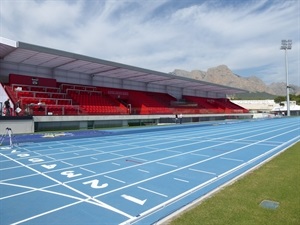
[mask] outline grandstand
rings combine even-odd
[[[63,51],[10,40],[0,37],[0,83],[0,105],[8,98],[10,98],[12,107],[19,100],[23,109],[17,117],[14,108],[11,109],[11,116],[0,116],[1,122],[0,129],[8,125],[13,126],[16,133],[31,133],[37,131],[69,129],[91,129],[105,127],[120,127],[134,125],[141,125],[167,123],[173,123],[175,114],[183,114],[183,122],[191,122],[243,118],[249,118],[253,115],[246,109],[230,101],[226,96],[231,94],[246,92],[243,90],[214,84],[160,72],[117,63]]]

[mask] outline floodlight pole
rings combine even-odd
[[[291,50],[292,46],[292,40],[282,40],[281,45],[281,50],[285,50],[285,62],[286,78],[286,96],[287,104],[286,102],[287,112],[287,116],[290,116],[290,107],[289,90],[289,86],[288,69],[288,63],[287,54],[287,50]]]

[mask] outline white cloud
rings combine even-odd
[[[80,0],[75,1],[65,0],[1,0],[0,4],[1,16],[0,36],[11,39],[68,51],[154,70],[165,72],[170,72],[176,69],[192,70],[197,69],[206,70],[221,64],[227,64],[231,70],[239,72],[243,76],[251,74],[257,76],[268,83],[275,81],[285,82],[284,52],[279,50],[281,39],[293,39],[293,49],[288,52],[289,57],[290,81],[299,85],[299,19],[300,3],[296,0],[251,0],[243,2],[234,0],[223,1],[203,0],[188,0],[179,2],[170,0],[92,0],[88,1]]]

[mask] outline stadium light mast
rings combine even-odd
[[[289,88],[288,70],[288,65],[287,54],[287,50],[291,50],[292,46],[292,40],[282,40],[281,43],[281,48],[279,49],[284,50],[285,50],[285,63],[286,79],[286,96],[287,94],[286,98],[287,102],[286,104],[287,108],[287,116],[290,116],[290,108],[289,91],[290,86]]]

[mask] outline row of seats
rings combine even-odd
[[[169,100],[168,100],[161,98],[159,98],[163,95],[159,93],[148,93],[140,91],[130,91],[129,94],[128,102],[130,103],[134,113],[137,114],[169,114],[173,113],[171,108],[170,105],[170,100],[172,99],[171,95]]]
[[[17,98],[26,97],[44,98],[61,98],[59,99],[67,98],[65,93],[60,93],[44,92],[27,91],[16,91],[16,96]]]
[[[21,111],[20,115],[78,115],[81,111],[79,105],[73,105],[73,100],[68,97],[66,93],[61,93],[60,88],[35,86],[19,84],[13,84],[9,86],[6,84],[5,88],[12,100],[15,104],[19,99],[23,110]]]
[[[226,113],[246,113],[250,112],[246,109],[236,104],[225,98],[220,98],[222,99],[216,99],[216,100],[219,104],[224,106],[226,111]]]
[[[89,111],[85,105],[104,105],[111,104],[115,102],[114,107],[115,105],[117,108],[114,113],[121,114],[127,113],[140,114],[169,114],[173,112],[170,108],[170,101],[174,101],[176,99],[167,94],[161,93],[154,93],[139,91],[127,90],[112,88],[102,87],[98,87],[79,85],[74,85],[62,84],[59,86],[75,99],[79,101],[80,105]],[[90,97],[88,99],[80,100],[80,97],[75,97],[79,95],[84,99],[85,93],[89,93]],[[109,99],[105,102],[101,101],[101,99]],[[101,113],[101,107],[98,107],[99,113]],[[102,96],[95,99],[93,96]],[[115,99],[119,100],[116,104]]]
[[[183,113],[217,113],[223,111],[214,109],[212,110],[208,110],[204,107],[196,109],[192,107],[180,107],[175,109],[169,105],[173,101],[177,99],[165,93],[159,93],[139,91],[119,89],[114,88],[86,86],[80,85],[75,85],[61,84],[61,88],[65,90],[68,94],[72,93],[73,98],[79,98],[75,96],[84,94],[84,92],[89,90],[91,95],[88,99],[92,101],[84,100],[79,100],[80,105],[84,108],[89,112],[92,112],[85,105],[102,105],[106,104],[96,99],[92,100],[94,95],[107,96],[111,96],[110,102],[115,99],[119,99],[119,101],[123,103],[132,114],[162,114]],[[99,108],[92,110],[96,113],[98,109],[100,114],[101,110],[101,107],[97,107]],[[127,106],[130,105],[130,108]]]
[[[207,98],[191,96],[184,96],[185,99],[189,101],[192,101],[197,103],[199,108],[206,109],[207,111],[207,113],[246,113],[249,111],[233,103],[229,100],[224,98],[216,99],[218,98]]]
[[[177,99],[165,93],[148,92],[131,90],[127,90],[112,88],[68,84],[60,83],[58,88],[50,87],[44,87],[16,84],[12,84],[10,90],[16,99],[21,100],[22,105],[30,105],[34,115],[45,115],[51,113],[58,115],[69,115],[88,114],[103,115],[114,114],[118,115],[125,114],[167,114],[182,113],[186,114],[229,113],[239,113],[248,112],[245,109],[231,102],[227,99],[218,99],[189,96],[183,96],[183,99],[189,104],[177,106],[171,105],[172,101],[176,103]],[[43,102],[45,106],[45,111],[41,112],[37,106],[38,102]]]
[[[127,107],[116,100],[110,97],[111,96],[104,95],[100,92],[96,91],[80,90],[81,91],[67,89],[69,95],[77,102],[78,102],[82,109],[89,113],[90,114],[128,114],[128,109]]]

